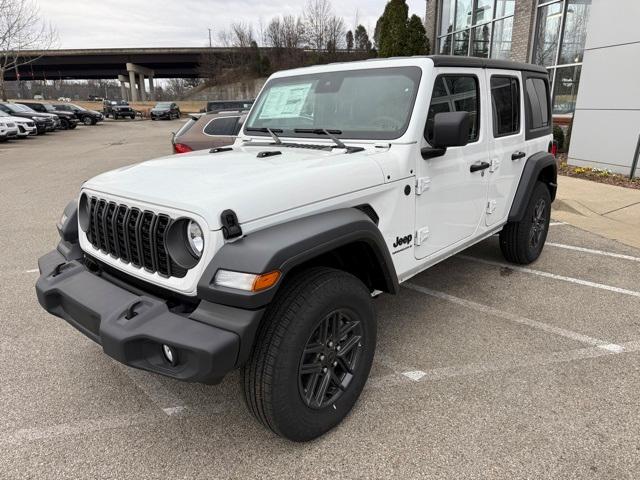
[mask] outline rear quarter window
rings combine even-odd
[[[221,117],[213,119],[207,124],[203,130],[205,134],[215,136],[232,136],[236,134],[238,130],[238,123],[239,117],[234,116],[232,117]]]
[[[527,112],[526,127],[526,140],[550,134],[552,122],[550,104],[550,95],[548,78],[542,75],[538,76],[525,75],[525,92],[526,96],[525,103]]]

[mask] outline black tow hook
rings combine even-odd
[[[128,320],[129,320],[139,314],[135,311],[135,307],[136,307],[143,302],[140,301],[134,301],[128,308],[124,318]]]
[[[55,277],[61,274],[64,268],[67,264],[68,263],[64,262],[59,264],[58,264],[53,271],[52,275],[50,276]]]

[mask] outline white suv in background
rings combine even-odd
[[[4,122],[13,124],[15,128],[16,132],[16,137],[25,137],[30,136],[37,135],[37,128],[34,121],[30,119],[22,117],[12,116],[4,111],[0,110],[0,122]]]

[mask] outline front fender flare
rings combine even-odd
[[[280,224],[247,235],[239,240],[225,244],[216,254],[205,270],[198,284],[197,293],[199,298],[215,303],[250,309],[260,308],[268,304],[273,298],[286,275],[294,268],[318,256],[342,246],[356,242],[363,242],[370,248],[382,273],[385,291],[396,293],[399,287],[397,275],[389,252],[380,230],[366,214],[354,208],[349,208],[322,213]],[[213,282],[218,269],[252,273],[263,273],[275,270],[283,272],[276,286],[261,292],[248,292],[217,286]]]

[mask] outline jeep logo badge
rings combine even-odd
[[[408,244],[410,243],[413,237],[412,235],[407,235],[403,237],[396,237],[395,243],[393,244],[393,248],[396,248],[403,245]]]

